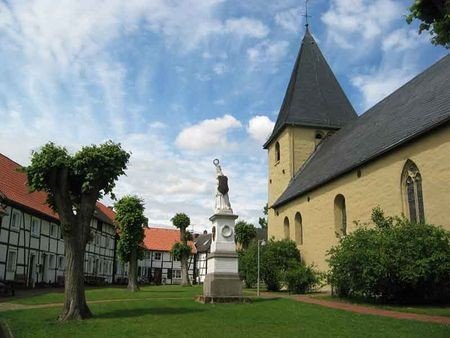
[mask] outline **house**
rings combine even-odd
[[[58,215],[51,210],[46,203],[47,195],[43,192],[29,192],[26,174],[19,169],[23,168],[17,163],[0,153],[0,280],[19,283],[32,288],[37,284],[62,284],[64,279],[65,262],[64,253],[64,240],[60,227]],[[102,281],[112,283],[114,276],[113,270],[115,254],[115,235],[112,215],[112,211],[102,204],[98,202],[91,224],[93,241],[87,245],[85,259],[86,281]]]
[[[450,55],[445,57],[358,117],[311,34],[307,28],[278,117],[272,133],[264,146],[268,153],[269,171],[268,175],[269,203],[268,225],[269,237],[294,239],[305,261],[316,264],[320,270],[327,270],[326,253],[339,239],[355,229],[354,221],[369,222],[372,208],[380,206],[387,215],[404,215],[414,222],[424,222],[439,225],[450,231],[450,179]]]
[[[203,283],[207,273],[207,257],[209,253],[212,240],[212,234],[205,231],[203,234],[197,236],[194,240],[197,252],[196,261],[197,280],[195,281],[198,283]]]
[[[171,252],[172,248],[174,244],[180,241],[180,231],[177,229],[160,228],[154,227],[145,228],[143,245],[144,249],[144,258],[138,261],[138,276],[139,280],[145,283],[164,284],[181,284],[181,261],[175,260]],[[193,241],[188,242],[192,249],[192,254],[189,259],[188,264],[189,275],[191,282],[195,280],[195,259],[196,249]],[[127,279],[128,269],[128,264],[117,261],[117,280],[124,283]]]

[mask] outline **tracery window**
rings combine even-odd
[[[405,199],[406,203],[407,214],[411,222],[425,223],[424,208],[422,185],[422,177],[418,168],[415,163],[410,160],[408,160],[405,165],[403,170],[402,179],[402,189]]]

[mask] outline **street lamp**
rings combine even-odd
[[[259,298],[260,294],[260,246],[264,246],[266,244],[265,240],[258,240],[257,243],[257,295]]]

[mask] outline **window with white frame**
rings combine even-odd
[[[98,246],[100,246],[101,236],[98,234],[96,234],[95,237],[95,244]]]
[[[173,272],[173,278],[176,279],[181,279],[181,270],[179,269],[174,269]]]
[[[93,258],[94,257],[90,256],[88,258],[88,264],[87,269],[88,273],[92,273],[93,271]]]
[[[106,248],[110,248],[110,238],[107,236],[105,236],[105,246]]]
[[[103,265],[101,260],[99,260],[98,263],[98,274],[102,274],[103,272]]]
[[[20,224],[20,213],[14,211],[11,216],[11,229],[14,230],[19,230]]]
[[[39,236],[40,228],[39,219],[33,217],[31,220],[31,234],[35,236]]]
[[[7,271],[10,272],[14,272],[16,268],[17,254],[15,251],[9,251],[8,255],[7,264]]]
[[[57,237],[57,231],[58,233],[57,225],[52,223],[51,225],[50,223],[50,236],[53,237]]]
[[[162,255],[161,252],[154,252],[153,255],[154,260],[161,260]]]
[[[65,266],[65,260],[64,256],[58,256],[58,269],[63,270]]]
[[[54,269],[55,267],[55,255],[51,254],[49,254],[49,267],[50,269]]]
[[[102,242],[101,246],[103,247],[107,247],[106,242],[106,236],[102,236],[102,241],[100,242]]]

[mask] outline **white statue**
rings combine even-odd
[[[233,213],[230,202],[228,194],[229,190],[228,183],[228,178],[223,173],[218,159],[215,159],[213,162],[216,168],[217,187],[215,207],[215,213]]]

